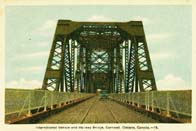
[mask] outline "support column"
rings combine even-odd
[[[75,76],[75,48],[76,44],[75,46],[75,40],[71,40],[71,44],[70,42],[71,46],[71,78],[73,79],[71,79],[73,87],[73,90],[76,90],[74,89],[75,87],[74,88],[75,82],[74,80]]]
[[[65,47],[65,53],[64,66],[65,74],[64,72],[65,78],[64,80],[65,82],[66,91],[71,92],[75,91],[74,90],[73,84],[72,81],[72,73],[71,64],[71,60],[70,56],[71,58],[70,49],[70,44],[66,44]]]
[[[125,67],[124,68],[125,70],[124,75],[125,73],[124,79],[125,93],[128,93],[129,92],[128,81],[128,73],[129,69],[128,71],[129,56],[129,41],[127,40],[125,40],[125,65],[124,63]]]
[[[146,91],[157,90],[156,84],[155,81],[154,73],[153,72],[150,58],[149,53],[147,46],[146,39],[145,41],[145,36],[139,36],[141,37],[135,36],[136,42],[135,47],[136,45],[136,61],[137,65],[136,70],[138,80],[140,88],[140,91]]]
[[[116,80],[117,86],[116,84],[117,88],[117,92],[118,94],[121,90],[121,86],[120,83],[121,85],[120,77],[119,73],[120,75],[120,68],[121,70],[120,66],[121,68],[120,64],[121,60],[120,62],[120,47],[119,45],[116,49],[116,67],[117,65],[116,70]]]
[[[64,70],[64,52],[65,52],[64,48],[67,43],[67,41],[66,36],[62,35],[55,35],[52,46],[50,53],[46,70],[43,82],[42,89],[46,89],[58,91],[63,91],[64,82],[63,81],[63,76],[62,74]],[[61,85],[61,89],[60,87],[59,85]]]

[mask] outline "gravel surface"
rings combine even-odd
[[[67,123],[159,123],[159,121],[153,119],[144,115],[144,114],[139,113],[128,108],[113,101],[106,99],[99,99],[98,97],[94,97],[90,99],[78,104],[52,116],[48,117],[45,119],[40,121],[39,123],[46,123],[44,124],[51,123],[55,123],[53,124],[62,123],[60,124]]]

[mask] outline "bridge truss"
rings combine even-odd
[[[68,20],[59,20],[56,29],[52,46],[50,53],[46,70],[43,82],[42,89],[45,89],[63,92],[74,92],[74,91],[91,93],[97,91],[97,89],[105,89],[112,93],[119,93],[126,92],[124,93],[139,92],[157,90],[148,48],[145,37],[143,26],[141,21],[132,21],[124,23],[120,22],[76,22]]]

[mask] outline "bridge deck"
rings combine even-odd
[[[155,120],[140,113],[132,110],[113,101],[108,99],[99,99],[97,96],[78,104],[63,111],[59,113],[46,118],[38,122],[41,123],[157,123],[160,121]]]

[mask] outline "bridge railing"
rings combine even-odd
[[[60,106],[64,104],[68,104],[78,100],[88,98],[92,96],[92,94],[82,93],[77,93],[53,92],[45,90],[34,90],[16,89],[5,89],[5,116],[7,116],[6,119],[8,119],[11,117],[19,117],[25,115],[29,115],[29,116],[33,113],[41,111],[39,110],[45,111],[49,108],[52,109]]]
[[[110,94],[110,98],[114,99],[114,100],[129,104],[136,107],[143,108],[148,111],[157,112],[167,116],[172,116],[178,118],[183,117],[187,117],[191,118],[192,106],[192,100],[191,94],[192,94],[191,90],[181,90],[177,91],[153,91],[143,92],[124,94],[126,93],[118,94]]]

